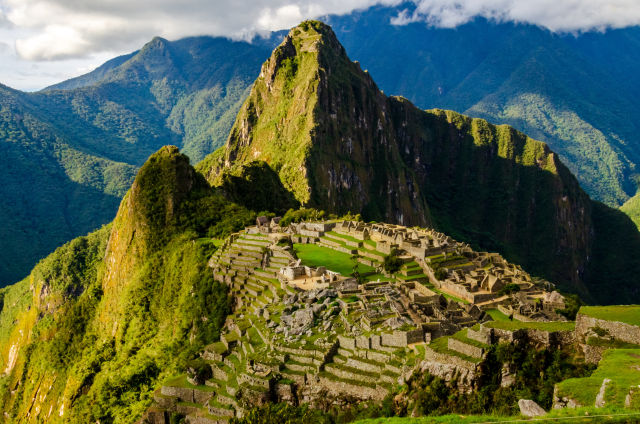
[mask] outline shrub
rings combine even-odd
[[[448,274],[448,273],[445,268],[437,267],[434,271],[434,275],[437,280],[441,281],[447,278]]]
[[[520,291],[520,286],[516,284],[512,283],[510,283],[498,291],[499,295],[506,295],[516,293]]]
[[[201,357],[196,359],[192,360],[187,363],[187,374],[192,380],[196,385],[204,385],[207,380],[213,377],[211,366],[205,362]]]
[[[399,271],[402,266],[402,260],[398,257],[397,250],[394,249],[390,254],[384,257],[383,265],[383,269],[390,274],[394,274]]]

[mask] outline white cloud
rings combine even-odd
[[[524,22],[541,26],[557,32],[579,32],[640,25],[640,1],[636,0],[454,0],[415,0],[416,8],[412,11],[403,11],[391,22],[397,25],[420,21],[439,27],[453,28],[465,23],[478,16],[501,22],[505,21]]]
[[[100,51],[121,51],[138,48],[143,43],[157,35],[171,39],[192,35],[224,35],[233,38],[248,38],[257,33],[291,27],[303,20],[333,13],[341,14],[376,3],[395,4],[398,0],[237,0],[183,0],[156,0],[152,3],[143,1],[117,0],[0,0],[0,4],[11,23],[29,33],[16,41],[16,49],[20,57],[29,60],[56,60],[83,56]]]
[[[2,10],[0,8],[0,28],[10,28],[12,25]]]
[[[194,35],[222,35],[237,39],[249,39],[255,34],[292,27],[304,19],[320,17],[330,14],[342,14],[377,4],[398,5],[403,0],[114,0],[0,0],[0,42],[10,48],[0,46],[0,81],[18,88],[33,89],[78,75],[79,70],[113,56],[136,50],[156,35],[171,39]],[[392,22],[399,25],[419,21],[435,26],[452,27],[465,23],[477,16],[500,21],[528,22],[557,31],[575,32],[640,25],[640,0],[412,0],[415,6],[397,16]],[[28,69],[32,62],[38,62],[38,69]]]
[[[57,60],[75,57],[84,57],[97,52],[110,52],[119,53],[137,48],[156,34],[171,39],[192,35],[225,35],[234,38],[248,38],[257,33],[291,27],[304,19],[331,14],[341,14],[376,4],[399,5],[400,0],[158,0],[151,1],[113,0],[0,0],[0,27],[12,25],[21,32],[15,43],[17,53],[21,58],[29,60]],[[454,27],[464,23],[476,16],[502,21],[530,22],[557,31],[577,31],[640,24],[640,1],[636,0],[413,0],[416,6],[414,11],[401,13],[392,23],[398,24],[419,21],[442,27]]]

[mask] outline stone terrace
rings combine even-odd
[[[542,307],[530,312],[521,308],[540,297],[539,305],[563,300],[545,292],[520,269],[507,263],[498,255],[478,253],[440,233],[390,225],[344,221],[291,224],[288,228],[281,228],[278,220],[259,219],[258,224],[228,238],[209,261],[215,280],[228,285],[234,302],[233,312],[228,318],[220,341],[209,346],[201,355],[211,368],[213,376],[200,386],[189,374],[167,382],[155,396],[154,411],[177,411],[187,416],[188,422],[220,423],[243,414],[246,409],[266,402],[315,403],[330,400],[338,404],[350,400],[381,399],[419,367],[445,377],[437,364],[446,364],[471,382],[486,349],[497,337],[495,328],[487,331],[484,323],[491,320],[484,309],[499,307],[511,314],[534,320],[552,318]],[[353,256],[361,263],[374,269],[359,280],[320,267],[312,268],[301,263],[290,246],[291,242],[316,245]],[[381,266],[388,255],[396,255],[402,263],[399,271],[391,276]],[[519,287],[517,296],[499,291],[510,284]]]

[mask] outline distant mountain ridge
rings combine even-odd
[[[277,42],[272,39],[261,39],[252,44],[211,37],[195,37],[172,42],[157,37],[137,52],[113,59],[89,74],[56,85],[35,93],[24,93],[5,87],[0,88],[0,173],[3,183],[0,188],[0,195],[4,199],[0,217],[5,224],[0,231],[0,287],[22,278],[37,261],[66,241],[93,230],[111,220],[123,195],[131,183],[139,166],[163,144],[177,144],[195,162],[224,143],[237,110],[247,94],[255,72]]]

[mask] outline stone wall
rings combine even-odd
[[[323,236],[325,232],[321,231],[317,231],[308,229],[301,229],[298,231],[300,235],[305,236],[312,238],[318,238]]]
[[[575,333],[572,331],[560,331],[552,332],[535,329],[529,329],[507,330],[495,328],[489,328],[481,325],[480,331],[476,332],[470,328],[468,331],[468,337],[481,342],[488,343],[484,340],[494,340],[497,342],[502,342],[511,343],[517,341],[531,341],[546,346],[566,346],[575,343]]]
[[[343,379],[349,380],[354,378],[354,374],[350,371],[344,370],[334,364],[327,364],[325,367],[326,370],[330,370],[332,374]],[[362,381],[367,383],[374,384],[377,382],[377,377],[374,377],[363,374],[357,374],[358,381]]]
[[[427,346],[425,350],[425,362],[434,362],[442,364],[447,364],[457,368],[464,369],[471,372],[476,372],[476,364],[458,357],[449,355],[441,354],[435,351]]]
[[[477,341],[481,343],[487,344],[491,344],[491,332],[487,331],[484,331],[480,330],[476,331],[471,328],[468,328],[467,332],[467,336],[469,339]]]
[[[482,358],[484,355],[484,349],[470,344],[468,344],[453,338],[448,338],[448,348],[468,356],[475,358]]]
[[[276,384],[274,389],[277,402],[286,402],[291,403],[295,402],[295,394],[293,386],[290,384]]]
[[[194,402],[194,390],[189,388],[181,387],[165,386],[161,386],[161,394],[167,396],[178,398],[180,401],[187,402]]]
[[[339,346],[345,349],[354,350],[356,347],[356,342],[355,338],[351,338],[340,335],[338,335]]]
[[[605,346],[591,346],[586,344],[582,344],[583,351],[585,358],[585,362],[595,364],[599,363],[602,358],[603,353],[609,348]]]
[[[584,340],[585,335],[592,329],[598,327],[607,331],[609,335],[617,340],[629,343],[640,344],[640,327],[620,322],[598,319],[578,313],[576,320],[576,335],[579,340]]]
[[[253,386],[260,386],[269,389],[271,386],[272,378],[265,379],[256,377],[246,373],[241,373],[243,374],[238,375],[237,380],[238,384],[242,385],[245,382]]]
[[[376,250],[387,255],[391,254],[391,252],[395,249],[397,249],[398,245],[396,244],[391,243],[387,241],[381,240],[376,243]]]
[[[427,372],[448,382],[457,381],[460,392],[471,392],[473,387],[476,376],[476,364],[455,356],[445,355],[438,353],[427,347],[425,355],[425,360],[420,363],[420,371]]]
[[[461,285],[451,281],[446,280],[444,281],[439,281],[436,283],[439,288],[444,291],[455,296],[468,301],[475,304],[474,297],[465,287]]]
[[[353,356],[348,358],[345,364],[346,366],[358,369],[362,371],[377,373],[381,373],[382,371],[381,366],[374,364],[366,362],[361,361],[357,356]]]
[[[376,388],[362,385],[356,385],[345,382],[332,380],[322,376],[319,376],[319,384],[330,394],[337,397],[342,397],[346,394],[360,399],[383,400],[387,393],[386,390]]]
[[[424,340],[424,333],[422,329],[415,329],[417,330],[405,331],[395,331],[392,333],[385,333],[381,335],[381,344],[385,346],[400,347],[404,347],[409,344],[423,342]]]

